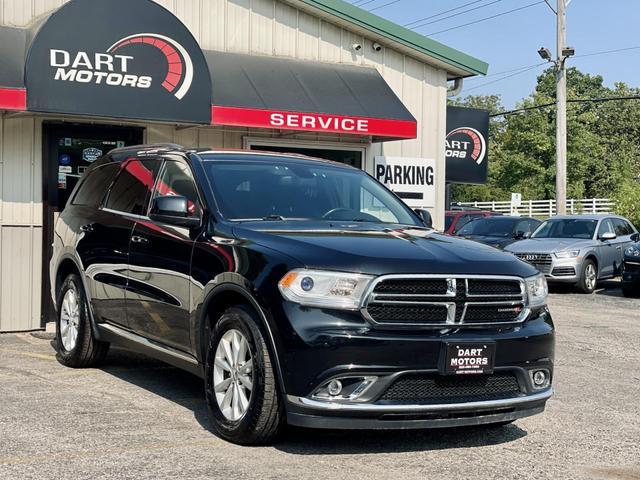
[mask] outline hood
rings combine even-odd
[[[504,249],[514,253],[552,253],[567,250],[588,248],[593,246],[593,240],[577,239],[551,238],[534,238],[515,242]]]
[[[503,248],[517,240],[510,236],[508,237],[501,236],[481,235],[469,235],[464,237],[464,238],[478,242],[497,248]]]
[[[312,268],[365,273],[377,275],[395,273],[475,274],[486,275],[512,275],[526,277],[538,273],[534,268],[511,255],[475,242],[443,235],[425,228],[373,223],[366,223],[281,221],[277,222],[244,222],[234,226],[234,235],[243,240],[257,243],[286,254],[296,259],[308,268]]]

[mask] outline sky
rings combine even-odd
[[[449,10],[456,10],[422,21],[432,23],[414,29],[418,32],[489,63],[488,76],[465,80],[462,96],[474,94],[500,94],[505,108],[513,108],[517,102],[531,93],[535,86],[537,77],[549,64],[538,65],[530,69],[512,70],[543,63],[536,51],[543,46],[549,48],[555,58],[556,30],[556,16],[543,0],[347,0],[351,3],[359,4],[365,9],[402,25]],[[616,82],[624,82],[633,87],[640,87],[640,0],[571,0],[567,8],[567,45],[574,47],[577,54],[566,63],[588,73],[602,75],[606,85],[612,86]],[[468,26],[461,25],[502,13],[506,14]],[[631,47],[639,47],[620,52],[594,55],[594,53]],[[555,9],[556,0],[548,0]],[[460,27],[441,33],[436,33],[454,27]]]

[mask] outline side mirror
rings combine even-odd
[[[415,213],[419,216],[423,223],[427,228],[433,228],[433,224],[432,217],[429,211],[425,209],[414,209]]]
[[[636,242],[640,241],[640,233],[635,233],[630,236],[631,241]]]
[[[156,197],[152,202],[149,216],[151,220],[172,225],[190,228],[194,228],[200,225],[201,219],[196,216],[189,216],[188,205],[188,201],[186,197],[174,195]]]
[[[617,238],[616,234],[612,232],[605,232],[600,236],[600,240],[605,241],[613,240]]]

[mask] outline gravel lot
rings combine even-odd
[[[222,441],[209,432],[201,382],[195,377],[146,358],[114,349],[102,369],[74,370],[63,367],[55,359],[50,340],[30,334],[0,334],[0,479],[43,478],[263,478],[396,478],[504,479],[509,478],[595,479],[640,480],[640,299],[624,299],[613,281],[595,295],[587,296],[565,292],[552,293],[550,303],[558,331],[555,381],[556,393],[543,414],[500,429],[462,429],[398,432],[339,432],[292,430],[279,443],[268,447],[240,447]]]

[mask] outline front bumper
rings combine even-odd
[[[635,285],[640,284],[640,258],[636,258],[632,260],[625,258],[623,263],[622,272],[622,283],[629,285]]]
[[[358,313],[329,311],[307,308],[288,303],[283,307],[293,331],[285,343],[283,353],[280,357],[287,402],[287,419],[293,425],[322,428],[382,429],[450,427],[509,421],[543,412],[546,400],[553,394],[550,386],[538,391],[533,386],[529,372],[541,368],[546,370],[553,379],[554,329],[551,317],[546,308],[533,313],[524,323],[513,328],[404,331],[385,331],[373,329]],[[382,399],[394,379],[413,374],[440,376],[440,363],[443,345],[448,342],[484,342],[496,342],[495,373],[508,372],[517,378],[519,393],[505,398],[431,399],[416,401],[401,400],[396,402]],[[379,380],[357,400],[328,401],[316,398],[313,393],[332,378],[375,376]]]
[[[582,269],[583,258],[581,257],[560,259],[552,255],[553,259],[551,265],[545,275],[548,282],[559,283],[576,283],[580,280],[580,276]]]
[[[447,404],[412,404],[384,405],[372,403],[366,404],[348,404],[319,401],[301,397],[288,396],[287,400],[292,407],[288,409],[287,418],[289,424],[303,427],[337,429],[397,429],[420,428],[437,428],[478,425],[511,421],[543,412],[546,402],[553,394],[552,387],[543,391],[515,398]]]

